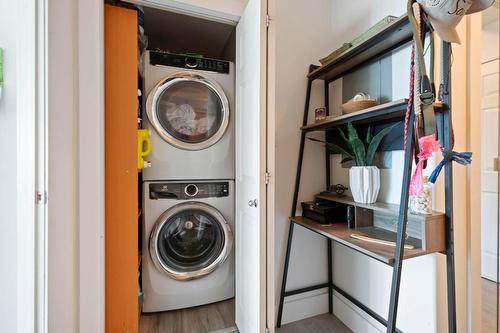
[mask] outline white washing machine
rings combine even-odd
[[[221,180],[223,181],[165,182],[145,182],[143,186],[143,239],[142,262],[142,288],[144,295],[143,312],[165,311],[201,305],[220,301],[234,297],[234,248],[233,241],[234,219],[234,181]]]
[[[152,152],[148,159],[151,163],[151,167],[144,169],[143,180],[234,179],[234,162],[235,158],[234,131],[234,64],[230,62],[210,59],[178,55],[161,52],[147,51],[145,55],[144,64],[145,91],[147,95],[145,110],[147,115],[144,120],[144,127],[151,130]]]

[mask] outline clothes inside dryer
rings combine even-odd
[[[177,82],[173,82],[160,95],[154,108],[157,116],[163,128],[175,138],[187,143],[199,143],[205,141],[213,136],[220,128],[222,124],[224,116],[224,106],[218,94],[212,88],[201,82],[193,81],[177,80]]]

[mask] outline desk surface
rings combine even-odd
[[[323,225],[311,219],[300,216],[291,217],[291,221],[314,232],[315,232],[355,250],[391,266],[394,262],[395,247],[388,245],[373,243],[355,239],[349,236],[353,233],[363,234],[362,229],[350,229],[343,225]],[[424,255],[430,253],[420,248],[416,248],[414,249],[405,249],[403,258],[407,259]],[[396,238],[396,233],[392,233],[394,236],[394,241]]]

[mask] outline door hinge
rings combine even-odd
[[[265,174],[265,183],[266,185],[269,184],[271,175],[269,174],[271,173],[267,172]]]
[[[48,197],[47,192],[43,192],[43,193],[39,191],[36,191],[35,196],[35,203],[39,205],[41,204],[43,205],[47,204]]]
[[[268,15],[270,14],[266,14],[265,20],[266,26],[267,27],[269,27],[271,19],[272,18]]]

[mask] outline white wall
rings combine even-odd
[[[406,2],[397,0],[385,1],[364,0],[360,1],[336,0],[316,3],[314,7],[297,4],[277,5],[276,13],[271,13],[277,32],[276,131],[276,247],[276,304],[278,302],[291,202],[300,134],[299,127],[302,115],[306,83],[305,74],[309,63],[316,63],[318,59],[364,31],[387,15],[399,16],[406,11]],[[404,261],[398,321],[398,327],[406,332],[436,332],[436,257],[433,255]],[[348,292],[369,306],[383,317],[387,317],[392,271],[390,267],[339,245],[334,246],[334,282]],[[288,281],[288,290],[320,283],[327,281],[326,240],[298,227],[295,232]],[[302,173],[302,187],[299,202],[310,199],[324,187],[324,152],[320,146],[306,141],[305,163]],[[327,312],[327,293],[323,290],[288,298],[285,304],[283,322],[293,321],[316,314]],[[334,310],[337,316],[356,332],[375,332],[385,330],[382,326],[340,296],[335,296],[334,301]],[[394,152],[392,157],[393,169],[382,171],[382,186],[380,201],[398,203],[402,176],[403,152]],[[399,51],[393,57],[393,99],[408,97],[409,49]],[[347,169],[338,169],[338,156],[332,156],[332,183],[348,184]],[[317,86],[313,92],[311,110],[323,104],[322,86]]]
[[[78,172],[77,155],[77,99],[76,90],[77,86],[76,55],[76,23],[75,16],[77,1],[54,0],[49,2],[48,15],[49,19],[48,34],[49,116],[49,164],[49,179],[48,190],[49,194],[48,213],[49,222],[48,229],[48,268],[49,310],[48,317],[49,331],[54,333],[65,332],[76,332],[78,325],[78,281],[77,234],[78,230],[77,219],[78,210],[77,201],[78,196],[76,176]]]
[[[23,333],[32,331],[35,324],[35,299],[35,206],[34,198],[35,188],[35,144],[36,82],[35,76],[36,64],[35,30],[36,2],[29,0],[13,2],[1,2],[0,7],[0,45],[4,50],[4,75],[5,84],[0,104],[0,152],[2,159],[0,166],[0,257],[2,264],[0,270],[0,319],[2,331]]]
[[[492,19],[488,17],[488,20],[484,23],[482,27],[483,35],[483,46],[481,62],[483,63],[497,59],[499,57],[498,40],[499,32],[500,26],[499,28],[498,13],[497,15],[497,19]],[[492,6],[488,13],[493,16],[490,12],[497,10],[498,12],[498,9]]]
[[[11,3],[3,0],[0,4],[0,48],[4,48],[4,75],[5,85],[0,103],[0,153],[2,157],[0,164],[0,255],[2,263],[0,267],[0,294],[2,298],[0,302],[0,319],[2,330],[9,333],[17,331],[17,259],[17,216],[16,212],[17,198],[17,160],[17,145],[15,140],[17,136],[17,121],[16,78],[17,74],[16,49],[16,34],[18,21]]]
[[[27,302],[34,303],[34,291],[29,280],[34,278],[34,273],[30,272],[23,251],[32,251],[30,256],[34,255],[34,234],[25,234],[26,226],[34,229],[32,216],[27,215],[34,203],[34,189],[25,192],[23,182],[33,183],[29,187],[34,187],[35,162],[25,158],[26,152],[19,147],[30,146],[29,140],[34,140],[34,129],[29,134],[26,130],[26,122],[34,123],[35,108],[26,104],[34,90],[36,81],[32,79],[28,87],[24,85],[23,78],[35,75],[35,54],[34,43],[30,48],[25,33],[35,34],[35,11],[30,2],[2,1],[0,5],[0,47],[4,48],[5,87],[0,102],[0,152],[2,159],[0,166],[0,261],[0,314],[1,332],[33,332],[32,312],[35,306],[29,306]],[[78,170],[76,163],[76,144],[75,89],[77,85],[74,74],[75,56],[73,44],[75,40],[75,26],[74,13],[76,1],[49,1],[48,15],[51,20],[49,24],[49,97],[49,143],[51,147],[49,159],[49,244],[48,248],[49,332],[76,332],[78,314],[76,301],[78,296],[76,249],[78,245],[76,238],[77,233],[76,182],[75,175]],[[24,177],[20,170],[26,170],[31,167],[33,171],[29,177]],[[51,206],[50,201],[58,203]]]
[[[48,11],[49,22],[48,33],[49,136],[48,188],[49,242],[48,248],[49,332],[104,332],[104,148],[102,144],[104,135],[103,89],[100,80],[103,76],[103,2],[99,0],[50,0]]]
[[[318,58],[328,53],[331,38],[330,33],[330,14],[333,9],[331,0],[314,1],[314,6],[302,1],[275,1],[270,13],[275,39],[270,41],[275,50],[275,59],[269,60],[276,63],[275,102],[275,135],[276,139],[275,154],[275,189],[276,193],[275,210],[275,225],[276,305],[278,301],[289,220],[293,193],[300,134],[299,128],[302,122],[306,88],[306,76],[309,64],[316,63]],[[294,248],[292,249],[288,289],[296,288],[324,282],[326,277],[326,241],[321,237],[317,236],[298,227],[294,234]],[[325,187],[324,169],[325,171],[324,151],[320,145],[307,141],[305,159],[313,162],[304,164],[303,172],[303,180],[299,202],[308,199]],[[283,322],[292,321],[325,311],[326,297],[310,297],[310,295],[300,295],[288,298],[284,308]],[[317,82],[314,87],[310,110],[323,105],[322,85]],[[314,116],[311,111],[310,120]]]

